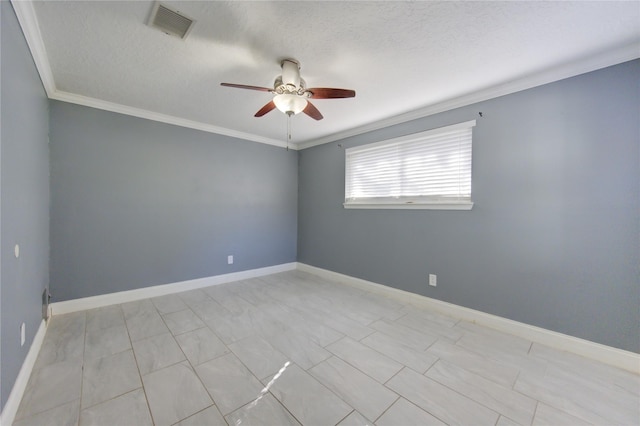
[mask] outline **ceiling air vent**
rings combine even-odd
[[[195,21],[185,16],[176,10],[170,8],[158,2],[155,2],[148,24],[153,27],[160,29],[164,33],[184,39],[188,34],[192,28]]]

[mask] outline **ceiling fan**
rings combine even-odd
[[[308,99],[325,99],[348,98],[355,97],[355,91],[347,89],[325,88],[307,88],[305,82],[300,76],[300,63],[293,59],[286,59],[281,62],[282,71],[282,75],[276,78],[273,89],[262,87],[238,84],[226,83],[221,83],[222,86],[269,92],[275,95],[273,99],[259,110],[254,117],[261,117],[276,108],[289,116],[302,112],[316,120],[321,120],[323,117],[319,110]]]

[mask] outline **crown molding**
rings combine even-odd
[[[41,33],[39,28],[37,16],[31,0],[10,0],[14,9],[46,92],[49,99],[57,100],[151,120],[212,133],[280,147],[287,147],[286,142],[226,128],[142,109],[58,90],[56,86],[51,67]],[[298,150],[296,144],[290,144],[288,148]]]
[[[628,61],[640,58],[640,40],[624,46],[566,64],[548,69],[465,95],[430,105],[411,111],[315,139],[290,144],[289,149],[300,150],[328,143],[447,111],[564,79]],[[44,87],[49,98],[175,125],[281,147],[287,147],[286,143],[278,140],[160,113],[57,90],[32,0],[10,0],[13,6],[33,57]]]
[[[328,143],[421,118],[454,109],[532,88],[618,64],[640,58],[640,42],[636,42],[573,62],[532,74],[465,95],[434,104],[378,121],[353,128],[317,139],[298,143],[297,147],[300,150]]]
[[[285,142],[256,135],[200,122],[151,111],[144,109],[124,105],[62,91],[57,90],[48,98],[52,99],[85,106],[108,111],[178,126],[241,139],[266,144],[285,148],[287,146]],[[292,143],[290,149],[298,149]]]
[[[56,89],[55,83],[41,33],[39,27],[35,10],[31,1],[21,0],[11,0],[11,2],[26,40],[42,82],[48,97],[50,97],[55,93]]]

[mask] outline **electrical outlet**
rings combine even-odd
[[[433,274],[429,274],[429,285],[432,286],[436,287],[437,285],[437,275]]]
[[[228,255],[227,258],[227,263],[230,265],[234,263],[234,260],[233,255]]]
[[[26,326],[24,322],[21,325],[20,329],[21,335],[21,346],[23,346],[25,342],[26,338]]]

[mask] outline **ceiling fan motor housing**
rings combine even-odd
[[[306,88],[306,82],[301,78],[298,86],[297,87],[291,84],[285,84],[283,81],[282,76],[278,76],[274,82],[274,86],[273,93],[278,94],[295,94],[295,95],[308,97],[309,93]]]
[[[275,94],[288,94],[308,97],[309,95],[306,89],[306,82],[301,78],[299,73],[300,67],[298,62],[290,59],[282,60],[282,75],[277,77],[274,83],[274,90]]]
[[[300,82],[300,66],[298,62],[292,59],[286,59],[281,62],[282,72],[282,78],[283,84],[288,85],[292,85],[299,88]]]
[[[300,76],[300,66],[298,62],[291,59],[286,59],[281,62],[282,70],[282,75],[276,78],[274,85],[274,91],[276,95],[273,100],[278,109],[288,115],[298,114],[304,110],[307,105],[306,94],[306,85],[304,81]]]

